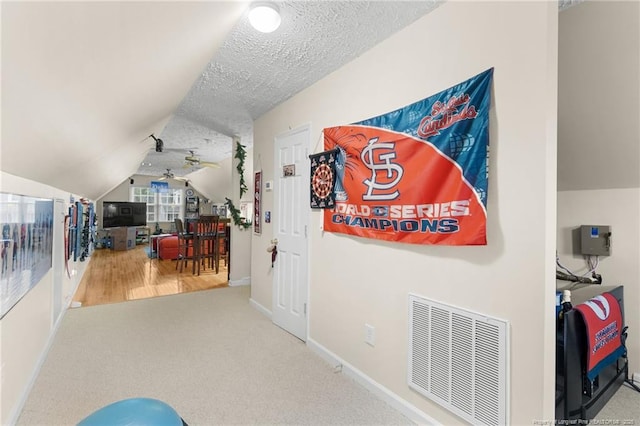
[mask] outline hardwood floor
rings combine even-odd
[[[149,259],[144,249],[147,245],[141,245],[133,249],[125,251],[114,251],[110,249],[101,249],[95,250],[90,258],[88,266],[73,298],[73,302],[79,302],[83,306],[89,306],[183,293],[228,286],[226,263],[221,259],[218,275],[214,270],[208,268],[201,271],[200,277],[191,273],[191,262],[186,270],[179,274],[176,269],[176,262],[171,260]]]

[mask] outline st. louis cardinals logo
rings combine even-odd
[[[404,173],[403,168],[398,164],[391,161],[395,159],[397,155],[394,149],[396,143],[388,142],[378,142],[378,138],[376,137],[369,140],[368,144],[362,151],[360,156],[363,163],[371,172],[371,179],[365,179],[363,183],[368,187],[366,194],[363,194],[363,200],[395,200],[400,194],[399,190],[392,190],[400,181]]]

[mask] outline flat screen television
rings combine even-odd
[[[102,216],[103,224],[103,228],[124,227],[146,226],[147,212],[147,204],[142,202],[119,202],[103,201],[103,208]]]

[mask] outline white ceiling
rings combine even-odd
[[[238,136],[241,142],[248,147],[253,146],[253,121],[280,103],[348,62],[400,29],[419,18],[439,5],[435,0],[415,2],[309,1],[289,1],[277,3],[282,17],[282,25],[272,34],[263,34],[253,29],[244,15],[237,23],[193,85],[160,135],[166,146],[181,150],[172,158],[152,151],[138,170],[138,174],[156,174],[167,168],[173,168],[177,174],[183,174],[184,155],[191,149],[204,161],[217,162],[232,155],[231,136]]]
[[[134,174],[158,176],[169,167],[178,177],[199,170],[199,166],[184,168],[184,158],[191,149],[202,161],[219,162],[232,157],[231,136],[238,136],[247,147],[253,146],[253,120],[338,68],[441,4],[441,0],[404,1],[277,1],[282,17],[282,26],[271,35],[253,31],[246,19],[249,1],[204,2],[118,2],[2,2],[2,132],[0,162],[3,171],[97,200]],[[151,133],[163,139],[165,152],[156,153]],[[560,11],[582,0],[559,0]]]
[[[159,175],[168,167],[179,177],[198,168],[182,168],[187,151],[192,148],[202,161],[218,162],[231,156],[231,136],[237,135],[248,147],[252,146],[252,120],[433,9],[439,3],[433,0],[410,2],[313,1],[279,1],[283,23],[275,33],[263,34],[250,29],[245,17],[249,1],[190,2],[2,2],[2,124],[1,169],[5,172],[48,184],[95,200],[135,174]],[[164,139],[165,153],[155,153],[152,133]]]
[[[89,198],[99,198],[134,173],[153,144],[146,137],[152,133],[160,133],[202,70],[214,55],[246,8],[246,3],[240,2],[3,2],[2,6],[2,127],[1,168],[5,172],[48,184]]]
[[[570,7],[582,2],[586,0],[560,0],[558,1],[559,5],[559,11],[561,11],[565,10]]]

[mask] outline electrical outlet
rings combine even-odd
[[[372,346],[375,346],[375,327],[371,325],[367,324],[365,324],[365,343],[366,343]]]

